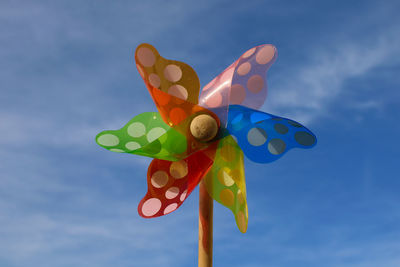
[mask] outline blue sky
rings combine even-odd
[[[400,112],[400,22],[398,1],[202,1],[80,1],[5,1],[0,4],[0,266],[195,266],[197,262],[197,218],[198,190],[194,192],[176,212],[158,219],[146,220],[138,216],[136,207],[146,191],[146,173],[150,158],[107,152],[94,142],[95,135],[105,129],[117,129],[140,112],[156,110],[134,64],[133,51],[142,41],[152,44],[167,58],[184,61],[196,69],[203,86],[228,66],[247,49],[263,43],[272,43],[278,48],[278,59],[268,72],[269,97],[261,110],[302,122],[318,136],[318,145],[311,150],[293,150],[274,163],[263,165],[245,161],[249,211],[249,228],[245,235],[238,231],[230,211],[215,203],[214,230],[214,266],[308,266],[400,267],[400,182],[398,171],[400,156],[398,138],[400,130],[397,116]]]

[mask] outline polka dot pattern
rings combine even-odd
[[[184,201],[186,199],[187,193],[188,192],[187,189],[181,194],[180,199],[180,201]]]
[[[144,135],[146,131],[146,129],[142,122],[134,122],[128,126],[127,133],[132,137],[140,137]]]
[[[198,104],[198,99],[200,87],[200,83],[196,73],[190,66],[182,62],[163,58],[154,47],[148,44],[142,44],[137,47],[135,54],[135,58],[138,70],[152,96],[158,103],[162,102],[165,105],[173,105],[177,103],[168,102],[165,98],[160,100],[158,94],[152,90],[156,87],[163,92],[183,99],[193,104]],[[162,114],[161,110],[158,111]]]
[[[290,149],[295,147],[302,148],[312,148],[316,143],[316,139],[315,135],[299,123],[294,121],[258,111],[241,106],[232,105],[229,111],[227,128],[230,134],[235,136],[239,145],[242,149],[244,153],[250,160],[261,163],[266,163],[276,160],[286,153]]]
[[[129,150],[135,150],[140,148],[142,146],[139,143],[132,141],[128,142],[125,145],[125,147]]]
[[[245,181],[244,174],[243,153],[232,136],[228,136],[220,140],[214,160],[214,164],[211,170],[207,174],[204,179],[206,187],[210,195],[217,201],[229,209],[234,213],[237,224],[241,232],[246,232],[247,228],[247,217],[239,215],[240,213],[244,215],[247,209]]]
[[[167,80],[171,82],[175,82],[179,81],[182,77],[182,71],[179,66],[171,64],[172,65],[167,65],[164,70],[164,76]]]
[[[279,123],[276,123],[274,126],[274,130],[279,133],[282,134],[286,134],[288,131],[288,127],[283,124]]]
[[[242,105],[251,108],[257,109],[263,105],[267,95],[267,90],[266,73],[274,61],[277,55],[275,46],[269,45],[262,45],[253,48],[247,51],[224,71],[203,88],[200,98],[199,103],[203,106],[210,108],[218,108],[218,114],[222,124],[226,123],[229,104],[234,105]]]
[[[246,75],[247,74],[248,74],[251,69],[251,64],[248,62],[246,62],[242,64],[237,68],[237,73],[242,76]]]
[[[310,146],[314,144],[316,140],[315,141],[315,137],[311,134],[307,132],[303,131],[299,131],[295,133],[295,140],[300,144],[304,146]]]
[[[187,139],[183,135],[171,128],[162,121],[159,113],[147,112],[137,116],[130,121],[122,128],[118,130],[110,130],[99,133],[96,138],[96,142],[101,146],[113,152],[138,154],[141,155],[168,160],[176,160],[187,155]]]
[[[155,55],[152,50],[146,47],[142,47],[138,49],[137,54],[138,61],[145,67],[150,67],[154,65],[156,60],[156,59]]]
[[[148,192],[139,204],[138,209],[139,215],[146,218],[158,217],[172,212],[178,208],[190,194],[212,164],[212,160],[205,154],[210,152],[206,150],[195,153],[181,161],[174,162],[158,159],[154,159],[149,166],[147,178],[148,186]]]
[[[164,128],[158,127],[156,127],[152,129],[147,133],[147,139],[149,143],[150,143],[157,139],[161,136],[166,133],[166,130]]]
[[[152,73],[149,76],[149,82],[153,87],[158,88],[160,87],[161,83],[160,77],[156,74]]]
[[[228,187],[233,185],[234,184],[234,180],[232,178],[229,173],[230,173],[230,169],[228,168],[222,168],[218,173],[218,179],[221,184]]]
[[[259,75],[254,75],[250,77],[247,82],[247,87],[252,93],[256,93],[260,92],[263,88],[264,86],[264,82],[263,78]]]
[[[188,96],[188,92],[187,92],[186,88],[180,85],[173,85],[168,89],[168,93],[178,98],[185,100],[187,100]]]
[[[167,184],[169,179],[168,174],[164,171],[157,171],[153,173],[151,177],[151,183],[154,187],[158,188],[162,188],[163,187]]]
[[[142,208],[142,212],[144,216],[149,217],[154,215],[160,210],[161,206],[161,202],[159,199],[155,198],[150,198],[144,202]]]
[[[119,143],[119,139],[116,135],[110,134],[106,134],[102,135],[97,138],[97,142],[101,145],[109,147],[112,146],[118,145]]]
[[[234,203],[234,195],[232,191],[228,189],[223,189],[220,193],[219,197],[223,205],[224,205],[228,207],[232,206]]]
[[[259,64],[263,65],[268,63],[274,58],[276,50],[274,46],[270,45],[264,45],[257,53],[256,58],[256,62]]]
[[[166,191],[165,195],[167,199],[172,199],[178,196],[179,192],[179,188],[177,187],[171,187]]]
[[[172,163],[170,167],[170,172],[173,177],[177,179],[180,179],[184,177],[188,174],[188,166],[186,161],[184,160],[180,160],[182,161],[174,162]]]
[[[284,141],[280,139],[276,138],[272,139],[271,139],[268,144],[268,149],[271,154],[277,155],[281,154],[285,151],[286,147],[286,145]]]
[[[125,151],[120,149],[115,148],[111,148],[110,151],[119,153],[123,153]]]
[[[177,203],[173,203],[169,205],[165,208],[164,213],[165,214],[171,213],[172,212],[177,209],[178,205]]]
[[[266,142],[267,138],[267,134],[264,129],[255,127],[251,129],[250,129],[247,135],[247,137],[248,143],[249,143],[253,146],[260,146],[264,144]]]

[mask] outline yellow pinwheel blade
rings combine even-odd
[[[231,136],[227,136],[220,140],[215,156],[213,168],[207,173],[204,179],[207,190],[213,199],[220,203],[231,210],[234,213],[237,225],[240,231],[244,233],[246,232],[248,223],[248,211],[246,197],[246,190],[244,170],[243,153],[240,148]]]

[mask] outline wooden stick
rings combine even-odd
[[[212,267],[212,259],[213,237],[213,199],[209,195],[203,181],[200,183],[199,194],[199,239],[198,262],[198,267]]]

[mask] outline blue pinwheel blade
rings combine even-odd
[[[312,148],[317,142],[316,136],[309,130],[298,122],[238,105],[231,105],[229,109],[227,129],[229,133],[237,139],[237,143],[241,148],[246,156],[251,160],[258,163],[267,163],[278,159],[289,150],[296,147],[301,148]]]

